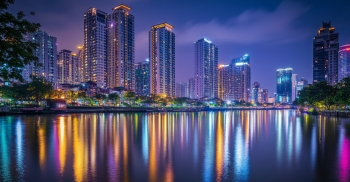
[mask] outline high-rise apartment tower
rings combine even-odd
[[[149,46],[150,68],[150,93],[155,94],[160,94],[168,96],[175,96],[175,34],[171,31],[174,27],[166,23],[156,25],[152,27],[149,33]]]

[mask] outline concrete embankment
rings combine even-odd
[[[151,107],[104,107],[84,106],[68,106],[67,109],[53,109],[35,108],[25,109],[17,108],[9,112],[0,113],[0,115],[8,115],[31,114],[49,114],[72,113],[106,113],[129,112],[189,112],[210,111],[217,111],[240,110],[278,110],[289,109],[287,108],[228,108],[224,107],[220,108],[196,107],[190,108],[173,108]]]

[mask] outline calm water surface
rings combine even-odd
[[[301,115],[291,110],[283,111],[239,111],[184,113],[138,113],[39,115],[9,116],[0,117],[0,181],[350,181],[350,119],[341,118]]]

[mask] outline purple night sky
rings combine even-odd
[[[267,1],[255,0],[251,1],[207,0],[175,0],[124,0],[120,1],[108,0],[101,0],[97,1],[87,0],[16,0],[14,5],[10,6],[9,11],[13,13],[21,10],[28,14],[31,11],[35,11],[36,15],[27,19],[41,24],[41,30],[45,31],[51,35],[56,36],[58,40],[58,50],[67,49],[76,52],[78,46],[83,45],[83,35],[84,27],[83,16],[89,7],[94,7],[108,13],[112,13],[112,8],[121,4],[131,7],[130,13],[135,16],[135,62],[140,62],[148,58],[148,32],[153,25],[166,22],[174,26],[173,30],[176,36],[176,82],[186,82],[194,75],[194,42],[203,37],[208,39],[219,47],[219,64],[227,64],[234,58],[247,54],[251,55],[251,83],[259,82],[262,88],[268,88],[270,97],[276,90],[276,69],[283,68],[293,68],[293,73],[298,74],[299,79],[303,76],[311,82],[312,78],[312,40],[321,26],[323,21],[332,21],[332,25],[340,35],[340,45],[350,44],[350,1],[339,0],[335,1],[281,1],[275,0]]]

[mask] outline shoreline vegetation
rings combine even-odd
[[[294,102],[293,104],[300,107],[300,112],[306,112],[315,115],[325,111],[336,111],[340,112],[349,109],[350,103],[350,76],[344,78],[333,86],[328,83],[324,81],[318,82],[303,88],[298,94],[298,98]],[[308,109],[304,109],[305,106]]]

